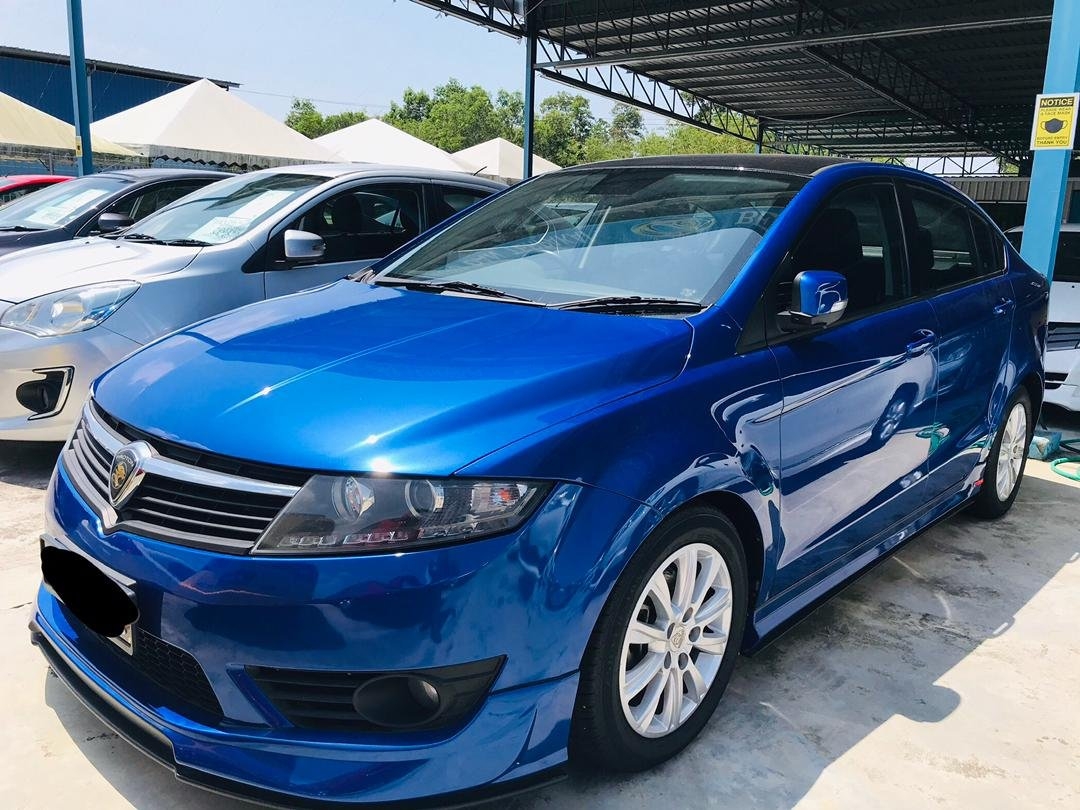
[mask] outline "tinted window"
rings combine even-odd
[[[859,185],[841,192],[832,198],[819,213],[777,274],[772,293],[776,311],[787,310],[790,305],[792,283],[799,272],[810,270],[827,270],[843,274],[847,280],[849,301],[844,319],[885,306],[909,296],[903,267],[899,219],[892,185]]]
[[[979,275],[983,276],[996,274],[1004,269],[1004,249],[999,236],[985,220],[975,214],[971,214],[971,226],[974,236],[977,252]]]
[[[416,185],[393,185],[365,185],[331,197],[312,208],[295,223],[293,227],[321,235],[326,243],[325,263],[381,258],[421,233],[420,208],[420,190]]]
[[[121,190],[133,181],[122,177],[102,175],[92,175],[54,185],[17,200],[0,209],[0,229],[23,228],[38,230],[63,227],[97,205],[105,198]]]
[[[12,201],[40,188],[33,186],[24,186],[12,189],[0,193],[0,206]]]
[[[439,200],[438,215],[440,221],[449,217],[467,208],[490,195],[490,191],[475,189],[470,189],[459,187],[442,186],[438,188]]]
[[[978,266],[968,207],[963,203],[917,187],[907,187],[913,219],[911,231],[908,235],[908,245],[912,276],[919,292],[931,292],[967,282],[984,274]]]
[[[732,282],[773,222],[806,181],[801,178],[762,172],[641,167],[637,168],[595,168],[542,176],[507,192],[427,241],[385,269],[386,277],[442,282],[456,280],[475,282],[549,305],[602,296],[634,296],[688,299],[697,302],[715,300]]]
[[[1052,280],[1057,281],[1080,282],[1080,232],[1063,232],[1060,236]]]

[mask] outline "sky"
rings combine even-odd
[[[238,95],[278,119],[285,118],[293,97],[311,98],[326,113],[360,108],[372,115],[382,115],[407,87],[429,90],[452,76],[467,85],[479,84],[490,90],[522,88],[524,79],[524,44],[511,38],[438,13],[408,0],[312,0],[287,2],[264,0],[82,0],[86,57],[239,82]],[[67,0],[0,0],[0,44],[66,54],[68,50]],[[541,79],[537,91],[541,97],[565,88]],[[607,116],[611,104],[593,96],[593,112]],[[663,127],[663,118],[646,116],[649,129]]]

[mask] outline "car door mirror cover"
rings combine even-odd
[[[284,251],[285,257],[288,261],[298,263],[319,261],[325,256],[326,244],[321,236],[307,231],[289,229],[284,232]]]
[[[848,290],[846,278],[840,273],[824,270],[806,270],[797,274],[792,285],[790,308],[777,316],[784,331],[797,331],[802,329],[827,327],[839,321],[846,311],[848,304]]]
[[[119,213],[102,213],[97,219],[97,228],[100,233],[111,233],[130,226],[134,224],[134,220],[128,215]]]

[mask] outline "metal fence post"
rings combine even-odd
[[[76,142],[74,146],[76,155],[75,161],[78,175],[82,176],[93,173],[92,148],[90,130],[90,111],[88,85],[85,61],[82,12],[82,0],[68,0],[69,49]]]

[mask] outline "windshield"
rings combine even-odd
[[[195,242],[210,245],[221,244],[241,236],[302,195],[326,182],[327,177],[288,173],[260,173],[238,176],[210,184],[149,216],[120,238],[151,239],[166,242]]]
[[[0,211],[0,230],[40,230],[63,227],[108,197],[133,181],[115,176],[100,176],[92,175],[54,185],[27,195],[4,206]]]
[[[540,177],[495,199],[388,266],[375,280],[376,284],[409,281],[436,284],[476,285],[548,305],[615,296],[670,299],[700,304],[710,303],[726,290],[778,215],[806,181],[799,177],[743,171],[670,168],[611,168],[569,171]]]

